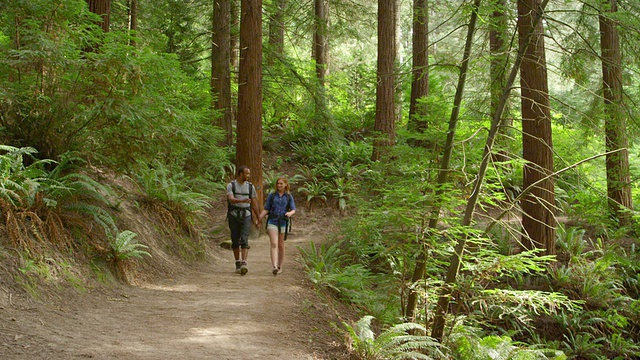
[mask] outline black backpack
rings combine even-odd
[[[244,193],[238,193],[236,190],[236,182],[234,179],[231,183],[232,187],[232,192],[234,196],[239,195],[243,195],[247,196],[251,199],[251,194],[254,192],[253,188],[253,184],[250,182],[248,182],[249,186],[249,192],[248,194]],[[230,216],[232,211],[235,210],[240,209],[240,207],[238,207],[234,205],[228,200],[227,199],[228,207],[228,211],[227,216]],[[251,210],[251,206],[249,206],[248,210]],[[247,209],[241,208],[245,210]]]

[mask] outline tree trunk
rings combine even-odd
[[[128,5],[128,30],[131,32],[136,32],[137,30],[138,7],[138,0],[129,0]],[[132,47],[136,47],[136,43],[135,39],[130,40],[130,44]]]
[[[236,81],[239,65],[239,52],[240,54],[239,45],[240,23],[240,7],[239,0],[230,0],[231,4],[230,11],[231,20],[230,18],[230,38],[231,58],[230,62],[232,72],[236,74]]]
[[[490,115],[495,114],[503,92],[506,80],[506,70],[508,66],[507,40],[509,39],[508,26],[506,14],[506,0],[491,0],[491,5],[494,9],[491,17],[489,37],[490,39],[490,93],[491,97],[490,104]],[[501,121],[501,125],[499,129],[499,134],[496,140],[498,151],[491,154],[495,162],[503,162],[508,161],[510,157],[507,150],[512,137],[511,135],[512,121],[508,115]],[[504,113],[508,114],[508,103],[507,109]]]
[[[315,28],[313,42],[313,54],[315,61],[315,67],[318,84],[316,95],[314,95],[315,107],[315,126],[326,131],[329,127],[326,104],[325,80],[328,70],[328,23],[329,7],[328,0],[314,0]]]
[[[526,163],[523,170],[523,185],[525,189],[532,185],[537,184],[524,197],[521,203],[523,214],[522,222],[524,233],[522,240],[524,247],[528,249],[538,248],[545,249],[545,255],[555,254],[555,233],[556,221],[554,215],[555,210],[554,180],[549,176],[553,171],[553,156],[552,135],[544,41],[542,22],[534,22],[537,13],[541,12],[540,0],[518,0],[517,4],[518,12],[518,22],[519,44],[520,48],[526,48],[523,57],[520,70],[523,142],[523,157]],[[526,35],[530,33],[534,34],[530,38]]]
[[[231,4],[230,17],[230,67],[232,83],[238,83],[239,61],[239,37],[240,27],[239,29],[240,21],[240,7],[239,0],[230,0]],[[232,105],[231,119],[232,123],[237,119],[237,107]],[[231,99],[232,97],[232,104],[237,104],[237,93],[232,86]]]
[[[497,101],[495,111],[492,115],[491,125],[484,149],[482,158],[471,194],[468,200],[461,226],[470,226],[473,220],[474,212],[484,180],[489,161],[489,156],[493,151],[496,136],[501,125],[503,112],[508,101],[510,90],[513,84],[527,48],[523,47],[518,50],[518,55],[509,75],[505,80],[505,85]],[[445,320],[451,296],[451,291],[456,281],[461,266],[466,245],[467,238],[466,234],[459,234],[445,279],[445,283],[441,288],[433,323],[431,337],[441,341],[444,333]],[[467,70],[473,31],[477,18],[477,10],[481,0],[474,0],[474,11],[470,20],[463,64],[461,77],[463,81],[463,73]],[[541,15],[549,0],[543,0],[539,6],[540,12],[532,16],[530,29],[534,28],[541,20]],[[530,31],[522,35],[523,42],[528,44],[534,33]],[[434,228],[437,223],[437,217],[433,216],[429,226]],[[446,170],[449,165],[440,167]],[[449,137],[447,143],[452,142]],[[438,184],[442,184],[440,177]],[[454,109],[460,105],[454,105]],[[450,121],[450,132],[452,127]],[[421,259],[425,259],[424,254]],[[458,91],[455,96],[458,97]]]
[[[395,0],[378,0],[378,48],[377,71],[376,110],[374,130],[377,132],[378,139],[374,141],[374,147],[372,157],[372,161],[378,161],[385,155],[393,144],[395,139],[395,79],[394,66],[396,53]]]
[[[616,21],[607,15],[617,13],[617,0],[601,0],[602,9],[599,18],[601,45],[605,122],[606,152],[612,152],[606,156],[607,191],[609,211],[618,221],[620,226],[625,226],[631,224],[631,217],[629,211],[632,207],[628,151],[628,141],[626,135],[626,121],[623,111],[623,94],[620,45]]]
[[[230,44],[230,18],[231,4],[230,0],[214,0],[213,7],[211,73],[211,94],[214,99],[213,105],[213,109],[223,113],[218,120],[218,125],[225,131],[225,144],[228,146],[232,145],[233,139],[231,98]]]
[[[251,180],[258,194],[258,204],[263,204],[262,169],[262,124],[261,120],[262,102],[262,69],[261,65],[262,59],[262,0],[241,0],[240,42],[240,57],[238,95],[238,113],[236,155],[236,166],[247,165],[251,170]]]
[[[284,18],[287,0],[277,0],[275,3],[275,8],[272,14],[269,18],[269,36],[268,40],[269,44],[269,55],[267,61],[267,65],[272,65],[276,57],[284,53],[284,37],[285,31],[284,22]]]
[[[318,80],[321,86],[324,86],[326,74],[327,74],[328,56],[328,39],[327,35],[328,23],[328,0],[315,0],[315,21],[314,44],[314,55],[316,63],[316,72]]]
[[[429,88],[429,79],[428,36],[428,0],[414,0],[413,11],[413,27],[412,40],[413,48],[412,53],[413,57],[412,62],[412,77],[409,114],[408,127],[410,130],[422,133],[426,130],[428,126],[425,118],[428,111],[426,104],[422,103],[418,103],[418,99],[423,99],[428,96]],[[416,145],[421,146],[425,145],[424,141],[417,141]]]
[[[102,16],[102,21],[100,24],[104,32],[109,32],[110,22],[110,10],[111,4],[110,0],[86,0],[88,4],[90,11],[94,13]]]

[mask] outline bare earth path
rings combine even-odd
[[[298,257],[296,246],[305,244],[310,240],[301,236],[287,240],[288,255],[283,273],[276,276],[271,275],[268,238],[264,234],[260,238],[252,237],[249,258],[249,273],[245,276],[235,275],[232,255],[229,250],[215,250],[214,260],[176,278],[164,281],[159,284],[122,287],[114,294],[81,294],[57,305],[19,302],[4,290],[0,293],[0,359],[116,359],[265,359],[325,359],[321,353],[325,344],[318,343],[316,336],[327,329],[326,319],[317,318],[323,307],[309,300],[314,294],[305,281],[302,266],[294,260]]]

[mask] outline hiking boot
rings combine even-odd
[[[236,261],[235,264],[235,272],[239,274],[241,273],[241,268],[242,262],[240,261]]]
[[[241,264],[240,270],[240,274],[242,275],[246,275],[248,271],[247,266],[247,262],[245,261],[244,260]]]

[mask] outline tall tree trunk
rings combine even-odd
[[[532,191],[526,194],[521,202],[523,214],[522,223],[524,232],[522,243],[526,249],[540,248],[545,250],[545,254],[555,254],[555,234],[556,220],[554,214],[555,205],[554,182],[550,175],[553,171],[553,154],[552,135],[543,29],[542,22],[533,23],[537,13],[541,13],[540,0],[517,0],[519,44],[520,48],[526,48],[523,57],[520,70],[523,142],[523,155],[525,162],[523,173],[523,186],[526,190],[530,185],[536,184]],[[532,32],[533,36],[527,39],[527,34]]]
[[[232,116],[231,96],[230,45],[230,18],[231,4],[230,0],[213,0],[213,7],[211,72],[211,94],[214,98],[213,109],[223,113],[218,121],[218,125],[225,131],[225,145],[230,146],[233,141]]]
[[[315,61],[315,67],[318,84],[316,95],[314,95],[315,107],[315,125],[321,129],[326,130],[329,128],[326,104],[325,80],[328,70],[328,30],[329,0],[314,0],[315,28],[313,42],[313,53]]]
[[[471,194],[468,200],[461,226],[471,226],[475,209],[484,180],[488,166],[490,155],[493,151],[493,146],[502,121],[502,115],[507,104],[511,88],[516,78],[520,66],[527,48],[519,48],[517,58],[505,82],[502,92],[497,101],[495,111],[492,115],[491,125],[485,145],[482,158]],[[441,340],[444,333],[445,320],[451,295],[451,291],[457,279],[465,251],[467,237],[464,233],[458,236],[445,279],[444,284],[441,288],[433,324],[431,336],[436,339]],[[469,59],[472,31],[475,26],[480,0],[475,0],[474,5],[474,11],[471,18],[467,38],[467,45],[465,49],[465,59]],[[531,18],[531,30],[541,21],[541,15],[549,0],[543,0],[540,5],[540,12]],[[523,42],[528,44],[534,32],[530,31],[522,36]],[[435,226],[438,218],[432,217],[430,226]],[[463,62],[462,70],[467,71],[467,60]],[[451,142],[448,136],[447,143]],[[449,168],[442,166],[443,169]]]
[[[238,83],[239,61],[239,51],[240,13],[240,0],[230,0],[231,4],[230,17],[230,63],[231,79],[232,83]],[[237,104],[237,93],[232,86],[231,99],[232,97],[232,108],[231,118],[232,124],[237,118],[237,107],[233,105],[233,104]]]
[[[491,97],[490,104],[490,115],[495,114],[503,92],[506,79],[506,70],[508,66],[507,39],[509,39],[508,26],[506,12],[507,0],[491,0],[491,4],[494,10],[491,16],[489,37],[490,39],[490,93]],[[507,116],[501,123],[499,130],[499,135],[496,140],[499,148],[497,152],[492,153],[493,160],[497,162],[503,162],[509,160],[510,157],[506,149],[511,141],[511,134],[512,122],[511,118]]]
[[[409,114],[408,126],[409,130],[423,133],[427,128],[426,116],[428,111],[426,104],[417,102],[420,98],[424,100],[428,95],[429,89],[429,79],[428,36],[428,0],[414,0],[413,11],[412,56],[412,77]],[[417,141],[416,145],[422,146],[425,145],[424,141]]]
[[[599,21],[601,44],[604,101],[606,148],[607,152],[615,151],[606,156],[606,165],[608,204],[611,213],[618,221],[620,226],[625,226],[631,224],[631,217],[629,211],[632,207],[628,151],[628,141],[626,135],[626,121],[623,111],[623,94],[620,45],[616,21],[608,15],[617,13],[617,0],[601,0],[602,9],[599,16]]]
[[[269,36],[268,40],[269,46],[269,55],[267,59],[267,64],[271,66],[274,62],[274,59],[279,55],[283,54],[284,50],[284,34],[285,36],[284,18],[287,0],[277,0],[275,3],[275,8],[269,18]]]
[[[320,85],[324,87],[325,79],[328,68],[328,38],[327,34],[328,26],[328,0],[315,0],[314,4],[315,12],[314,52],[313,50],[316,65],[316,74]]]
[[[137,32],[138,7],[138,0],[128,0],[128,28],[129,32]],[[134,38],[130,42],[131,47],[136,47],[136,42]]]
[[[104,32],[109,32],[110,22],[110,14],[111,0],[86,0],[88,4],[90,11],[94,13],[102,16],[102,21],[100,24]]]
[[[263,204],[262,169],[262,124],[261,120],[262,102],[262,64],[262,0],[241,0],[240,42],[240,56],[238,96],[238,115],[236,153],[236,166],[247,165],[251,170],[251,180],[255,187],[258,194],[258,204]]]
[[[474,0],[472,11],[469,22],[464,49],[453,106],[448,125],[447,137],[445,141],[445,147],[439,168],[437,183],[439,185],[445,185],[448,181],[448,175],[450,171],[450,162],[453,150],[454,139],[459,117],[459,113],[462,101],[471,54],[472,45],[478,16],[478,8],[481,0]],[[416,284],[419,281],[424,278],[427,260],[425,249],[423,247],[420,251],[414,270],[412,277],[412,284]],[[418,298],[418,293],[413,289],[409,292],[405,313],[405,317],[410,321],[414,321]],[[428,230],[431,236],[437,226],[441,208],[441,204],[437,203],[431,213],[428,225]],[[434,323],[432,332],[432,336],[442,330],[444,323]],[[446,304],[438,307],[437,311],[440,317],[442,321],[447,310]],[[442,186],[437,186],[434,198],[439,200],[443,194]],[[444,298],[446,294],[440,297]]]
[[[239,65],[239,45],[240,23],[240,0],[230,0],[230,38],[231,58],[230,62],[232,72],[237,74]]]
[[[376,112],[374,129],[379,137],[374,143],[372,158],[373,161],[378,161],[385,155],[393,144],[395,139],[395,75],[394,68],[396,53],[396,38],[395,13],[396,9],[395,0],[378,0],[378,48],[377,71]]]

